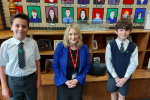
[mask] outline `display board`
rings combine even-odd
[[[114,27],[116,22],[123,17],[128,16],[126,15],[131,15],[132,22],[134,27],[142,27],[143,29],[144,23],[145,15],[148,10],[150,10],[150,0],[100,0],[14,0],[14,4],[16,5],[17,12],[28,14],[30,19],[30,29],[46,29],[50,27],[54,29],[63,29],[72,23],[76,23],[78,20],[81,21],[85,20],[92,21],[93,24],[103,24],[103,21],[109,20],[110,24],[109,24],[112,28]],[[4,29],[8,29],[10,25],[9,1],[10,0],[1,0],[0,2],[2,14],[2,17],[4,25]]]

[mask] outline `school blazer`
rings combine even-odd
[[[57,86],[61,85],[67,81],[66,74],[67,76],[67,68],[68,54],[69,50],[67,46],[67,48],[64,47],[63,43],[59,43],[57,46],[57,47],[54,54],[53,60],[53,64],[52,66],[55,74],[54,77],[54,81],[56,85]],[[79,82],[80,84],[84,85],[85,83],[85,79],[90,67],[90,56],[89,52],[88,47],[87,45],[83,44],[83,46],[79,48],[80,61],[80,65],[78,74],[76,78]]]

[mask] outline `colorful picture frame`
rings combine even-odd
[[[144,29],[146,30],[150,30],[150,9],[149,12],[146,13],[145,18]]]
[[[134,0],[124,0],[123,3],[124,4],[134,4]]]
[[[16,14],[19,13],[23,13],[23,9],[22,6],[16,6],[16,10],[17,10]]]
[[[15,2],[21,2],[21,0],[12,0]],[[8,0],[8,1],[9,1],[10,0]]]
[[[72,7],[62,7],[62,23],[73,23],[74,21],[73,22],[74,18],[74,8]]]
[[[97,5],[101,4],[105,4],[105,0],[93,0],[93,4],[97,4]]]
[[[110,24],[115,23],[116,23],[117,19],[118,12],[118,8],[108,8],[107,11],[107,19],[106,17],[107,22],[112,23]]]
[[[62,0],[62,3],[67,4],[73,4],[74,2],[74,0]]]
[[[55,50],[58,44],[58,43],[62,43],[64,41],[62,40],[54,40],[54,50]]]
[[[134,19],[134,23],[144,23],[144,20],[146,8],[136,8],[135,13]]]
[[[57,3],[57,0],[45,0],[45,3]]]
[[[40,6],[27,6],[29,18],[30,19],[30,23],[41,23],[42,22],[41,19],[41,13]]]
[[[45,8],[46,12],[45,10],[46,14],[46,23],[58,23],[58,7],[52,7],[46,6]]]
[[[131,16],[132,14],[132,8],[122,8],[121,19],[124,17],[127,18],[127,16]]]
[[[54,59],[46,59],[45,64],[45,73],[47,73],[51,70],[54,68],[52,68],[53,60]]]
[[[108,0],[108,4],[112,4],[110,5],[114,4],[118,5],[120,1],[121,0]]]
[[[148,0],[137,0],[137,4],[147,4]]]
[[[52,49],[51,43],[51,39],[39,39],[41,40],[37,40],[37,42],[39,50],[40,51]]]
[[[77,16],[78,23],[87,23],[89,18],[89,8],[77,8],[78,13]]]
[[[93,8],[93,14],[92,19],[92,23],[102,23],[103,22],[103,18],[104,8]]]
[[[78,4],[89,4],[89,0],[78,0]]]

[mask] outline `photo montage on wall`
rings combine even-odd
[[[136,8],[135,13],[134,19],[134,23],[143,23],[144,21],[145,13],[146,9],[144,8]]]
[[[87,23],[89,18],[89,8],[79,8],[77,9],[78,13],[78,16],[77,14],[78,21],[76,22],[81,23]]]
[[[117,19],[118,12],[118,8],[108,8],[107,11],[107,19],[109,22],[109,23],[113,24],[111,23],[116,23]]]
[[[118,5],[120,0],[108,0],[108,4],[117,4]]]
[[[28,13],[30,21],[31,22],[35,22],[33,23],[37,22],[40,23],[38,22],[42,22],[41,19],[41,15],[40,6],[30,6],[26,7],[28,8]]]
[[[71,4],[75,3],[74,2],[74,0],[62,0],[62,3]]]
[[[104,9],[102,8],[93,8],[93,12],[92,23],[102,23],[103,21],[103,15]]]
[[[93,4],[105,4],[105,0],[92,0],[94,1]]]
[[[62,23],[73,23],[74,17],[73,18],[74,14],[74,10],[73,7],[62,7]]]
[[[132,8],[122,8],[121,19],[124,18],[128,18],[128,16],[131,16],[132,12]]]
[[[47,6],[46,8],[45,6],[46,12],[46,22],[49,23],[58,23],[58,8],[56,7],[51,7]]]

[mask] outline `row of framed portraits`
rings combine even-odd
[[[105,4],[105,0],[76,0],[78,4],[88,4],[93,1],[93,4]],[[134,2],[137,2],[137,4],[147,4],[148,0],[123,0],[123,4],[134,4]],[[71,4],[74,4],[74,0],[42,0],[46,3],[58,3],[56,2],[61,1],[61,3],[64,3],[69,4],[67,3]],[[108,0],[108,4],[114,4],[118,5],[120,1],[121,0]],[[40,2],[40,0],[26,0],[26,2]],[[21,2],[21,0],[12,0],[16,2]]]
[[[118,14],[118,8],[107,8],[107,15],[106,19],[103,19],[104,13],[104,8],[93,8],[92,21],[92,23],[103,23],[103,20],[107,20],[111,23],[116,23]],[[30,19],[30,23],[42,23],[40,6],[27,6],[28,10],[28,14]],[[46,18],[46,22],[49,23],[58,23],[59,20],[58,7],[52,7],[46,6],[45,8]],[[72,7],[62,7],[62,23],[73,23],[74,21],[74,8]],[[89,19],[89,8],[77,8],[77,20],[82,21],[80,22],[88,21]],[[144,20],[146,8],[136,8],[135,11],[134,19],[134,23],[144,23]],[[132,15],[132,8],[122,8],[121,18],[126,17]],[[21,12],[19,13],[23,13],[23,11],[22,6],[16,6],[17,12],[15,13]]]

